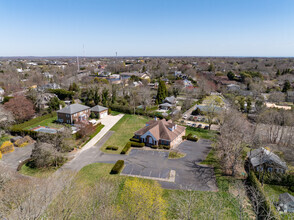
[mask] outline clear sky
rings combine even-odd
[[[119,56],[294,56],[294,0],[0,0],[0,56],[114,56],[117,50]]]

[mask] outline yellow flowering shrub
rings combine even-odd
[[[31,137],[27,136],[24,137],[15,141],[14,143],[15,147],[23,147],[27,145],[28,144],[33,142],[33,139]]]
[[[0,152],[3,154],[12,152],[14,151],[14,147],[13,143],[10,142],[10,141],[6,141],[1,145],[0,150]]]
[[[24,147],[29,144],[26,142],[24,142],[18,146],[19,148]]]
[[[0,150],[0,160],[2,158],[2,154]]]

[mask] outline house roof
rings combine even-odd
[[[175,103],[176,102],[176,98],[173,96],[169,96],[171,97],[166,97],[164,100],[164,102]]]
[[[273,162],[278,165],[279,165],[285,169],[287,169],[287,167],[286,162],[284,162],[275,154],[262,147],[249,152],[248,152],[247,156],[248,156],[253,167],[269,162]]]
[[[70,105],[69,105],[62,109],[57,111],[59,113],[73,114],[86,110],[91,108],[89,107],[84,105],[78,104],[72,104]]]
[[[294,203],[294,196],[293,196],[288,193],[282,193],[284,194],[280,194],[279,197],[279,201],[283,203],[284,204],[290,203]]]
[[[168,103],[162,103],[164,104],[160,104],[159,106],[167,107],[171,107],[174,106]]]
[[[91,111],[96,112],[101,112],[107,110],[108,110],[108,108],[98,105],[97,105],[93,107],[92,106]]]
[[[180,135],[186,128],[183,126],[177,125],[173,123],[172,122],[171,120],[167,121],[164,119],[160,120],[152,120],[146,123],[146,126],[134,133],[137,135],[142,135],[149,131],[157,140],[161,140],[160,139],[172,141]]]

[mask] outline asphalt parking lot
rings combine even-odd
[[[122,172],[122,175],[138,176],[144,178],[159,178],[163,179],[159,181],[164,188],[173,189],[190,189],[204,191],[213,191],[217,190],[213,168],[198,164],[205,159],[211,148],[211,141],[201,139],[197,142],[185,141],[180,144],[176,149],[186,154],[185,157],[178,159],[168,159],[168,152],[166,151],[132,149],[129,155],[125,159],[125,167]],[[175,170],[176,171],[174,183],[163,180],[169,178],[171,170]]]

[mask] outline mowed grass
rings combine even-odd
[[[63,127],[63,125],[61,124],[55,123],[56,119],[57,121],[57,116],[53,117],[52,117],[44,120],[40,122],[34,124],[25,128],[27,130],[31,130],[31,129],[39,126],[39,125],[41,126],[54,128],[58,129]]]
[[[216,139],[217,135],[217,131],[211,130],[206,130],[202,128],[187,127],[186,130],[186,134],[187,136],[190,132],[192,135],[196,135],[199,138],[205,139],[209,139],[213,141]]]
[[[13,137],[9,135],[5,135],[1,137],[0,138],[0,146],[6,141],[8,141]]]
[[[42,169],[37,169],[31,168],[25,164],[25,165],[22,166],[19,172],[20,173],[24,175],[36,177],[43,178],[48,177],[55,172],[58,168]]]
[[[142,116],[136,115],[132,115],[126,114],[110,129],[115,132],[106,142],[101,149],[104,152],[116,154],[119,154],[123,148],[129,140],[129,139],[133,137],[135,131],[139,130],[139,129],[144,127],[146,122],[150,120],[150,118]],[[119,147],[117,151],[106,150],[105,148],[108,146],[114,146]]]

